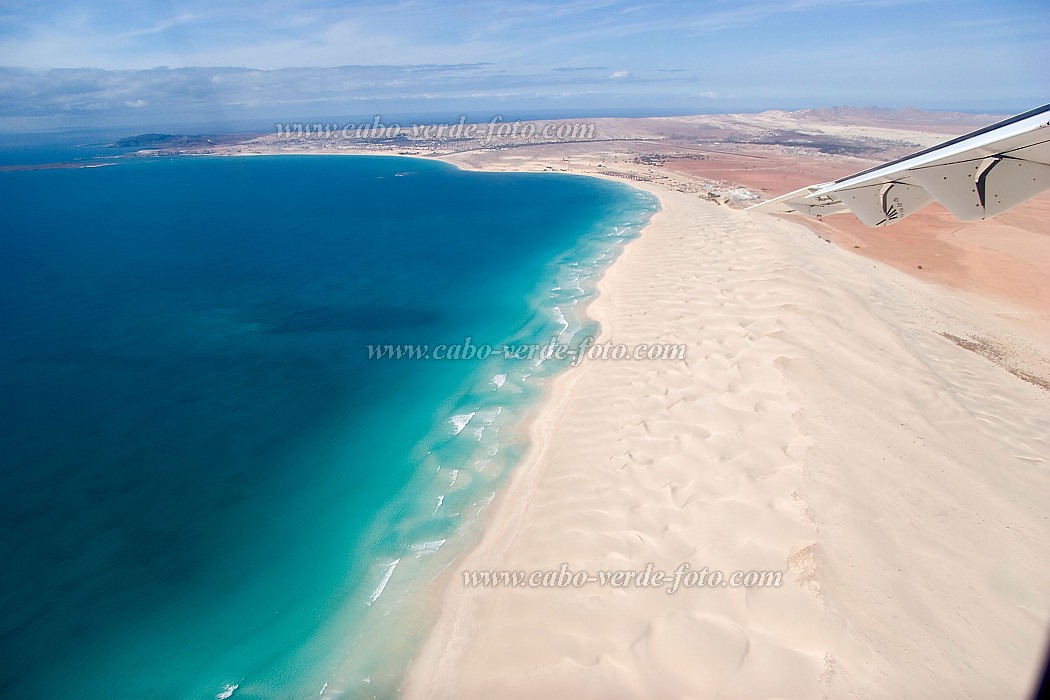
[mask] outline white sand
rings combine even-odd
[[[590,361],[560,377],[533,428],[534,446],[493,508],[483,541],[451,572],[440,619],[409,674],[407,698],[874,698],[1021,697],[1029,693],[1044,652],[1050,609],[1050,395],[938,334],[1014,333],[999,316],[951,293],[829,245],[798,225],[702,203],[696,196],[658,190],[665,208],[605,276],[590,312],[602,322],[604,343],[688,343],[687,361]],[[619,589],[590,584],[580,588],[464,588],[460,570],[550,570],[566,562],[572,571],[674,569],[685,561],[697,570],[785,570],[780,588]]]

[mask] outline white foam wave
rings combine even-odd
[[[497,390],[502,387],[506,381],[507,377],[507,373],[503,373],[494,375],[490,381],[494,385]]]
[[[217,700],[226,700],[232,696],[239,687],[239,684],[227,684],[221,692],[216,695]]]
[[[381,582],[373,592],[367,603],[370,606],[381,596],[400,560],[399,558],[392,561],[388,567]]]
[[[485,410],[476,412],[476,416],[473,422],[479,424],[477,428],[472,433],[478,441],[482,440],[486,429],[491,427],[496,419],[502,411],[502,406],[498,406],[493,410]]]
[[[455,435],[458,435],[469,423],[476,413],[472,411],[472,412],[465,414],[457,414],[451,417],[450,421],[453,425]]]
[[[560,306],[553,306],[553,314],[558,322],[565,327],[567,327],[568,323],[565,318]]]
[[[495,408],[478,412],[478,420],[479,420],[486,425],[491,425],[498,416],[502,413],[503,407],[501,406],[496,406]]]
[[[446,539],[439,539],[441,540],[430,541],[411,545],[412,550],[420,554],[433,554],[437,552],[446,541]]]

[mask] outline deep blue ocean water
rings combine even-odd
[[[370,361],[367,345],[532,342],[577,339],[596,330],[578,313],[600,271],[655,209],[651,198],[616,183],[552,174],[473,173],[414,158],[289,157],[132,159],[111,167],[0,172],[0,639],[0,696],[24,698],[211,698],[236,684],[235,698],[384,697],[391,692],[433,615],[420,596],[423,582],[472,540],[473,524],[524,447],[520,421],[562,363],[490,358],[484,361]]]

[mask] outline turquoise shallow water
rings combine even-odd
[[[236,684],[235,698],[387,696],[434,613],[422,601],[422,583],[473,539],[476,519],[523,449],[520,420],[562,363],[518,360],[452,361],[369,361],[367,345],[538,342],[577,339],[596,330],[576,315],[599,272],[656,207],[650,197],[615,183],[557,175],[469,173],[430,161],[387,158],[158,158],[99,168],[0,173],[3,224],[0,234],[0,590],[0,694],[6,697],[207,698]]]

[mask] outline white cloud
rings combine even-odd
[[[433,3],[422,0],[355,0],[352,7],[338,0],[179,0],[177,13],[170,3],[136,3],[131,0],[48,0],[4,10],[0,28],[0,65],[29,67],[30,72],[0,73],[0,116],[135,110],[137,115],[190,110],[278,109],[288,105],[318,105],[318,110],[377,101],[445,100],[562,99],[598,105],[694,106],[698,109],[734,108],[853,103],[958,107],[980,99],[1024,107],[1024,101],[1044,101],[1050,85],[1039,58],[1046,55],[1047,40],[1036,30],[1050,20],[1047,12],[1021,12],[1019,2],[992,7],[980,0],[955,0],[966,12],[942,2],[893,0],[714,0],[686,3],[652,0],[567,0],[556,4],[537,0],[497,0],[482,7],[464,0]],[[865,30],[893,4],[894,32]],[[1011,32],[994,41],[983,40],[992,32]],[[75,74],[46,71],[53,67],[80,70]]]
[[[193,14],[185,13],[178,16],[159,21],[151,26],[123,32],[116,36],[120,38],[132,38],[157,34],[192,22],[199,17]]]

